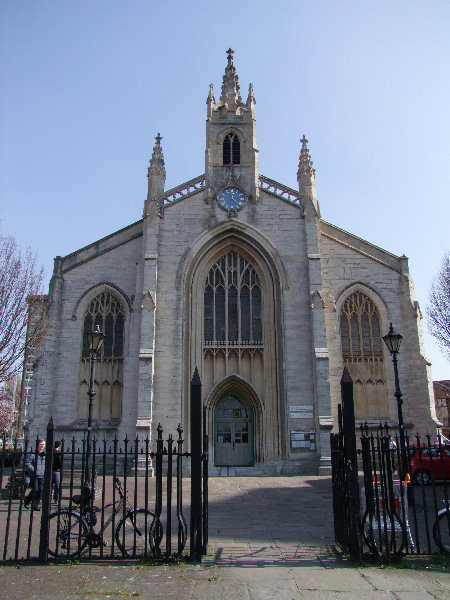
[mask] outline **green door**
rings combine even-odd
[[[228,395],[218,403],[215,412],[215,462],[216,466],[248,466],[253,464],[253,430],[252,415],[249,409],[236,397],[232,395]]]

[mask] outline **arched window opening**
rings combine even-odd
[[[240,141],[238,136],[234,133],[230,133],[225,136],[223,143],[223,165],[236,165],[240,164]]]
[[[250,262],[236,252],[229,252],[214,263],[205,282],[204,297],[204,341],[211,343],[229,343],[233,345],[262,345],[262,326],[261,322],[262,308],[261,287],[259,277]]]
[[[91,301],[84,315],[82,337],[82,345],[80,363],[80,378],[77,415],[80,420],[87,419],[87,412],[88,408],[87,395],[90,373],[90,355],[87,335],[97,324],[105,335],[104,342],[96,362],[95,373],[95,387],[96,395],[94,399],[93,420],[112,423],[120,421],[121,413],[123,369],[124,331],[125,317],[123,307],[119,299],[110,292],[102,292]]]
[[[340,322],[341,344],[343,360],[352,377],[354,385],[355,417],[362,420],[372,421],[388,418],[387,396],[385,382],[385,370],[382,353],[380,321],[379,313],[373,301],[367,296],[361,292],[354,292],[343,303],[340,315]]]

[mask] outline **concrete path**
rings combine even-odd
[[[333,537],[330,478],[291,477],[286,478],[214,478],[210,480],[210,530],[209,551],[202,564],[154,565],[135,562],[76,563],[42,566],[0,567],[0,592],[2,600],[97,600],[139,597],[145,599],[232,600],[369,599],[421,600],[450,598],[450,574],[440,567],[424,569],[357,568],[336,557],[332,550]]]

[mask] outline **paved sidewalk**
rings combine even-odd
[[[448,572],[437,569],[407,570],[372,568],[357,568],[336,557],[332,551],[333,537],[331,495],[331,482],[329,478],[309,477],[282,477],[276,478],[211,478],[210,483],[210,528],[209,551],[202,564],[154,565],[136,562],[84,563],[42,566],[0,567],[0,592],[2,600],[73,600],[122,599],[134,597],[155,599],[218,600],[282,600],[354,598],[393,599],[450,599],[450,577]]]

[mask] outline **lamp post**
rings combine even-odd
[[[99,325],[97,324],[93,330],[87,334],[90,354],[90,383],[88,392],[89,400],[87,436],[87,447],[85,471],[85,483],[89,486],[90,478],[91,447],[92,439],[92,423],[93,399],[96,394],[94,387],[95,364],[97,355],[101,348],[105,337],[101,330]]]
[[[404,426],[402,408],[402,394],[400,390],[397,361],[397,357],[402,339],[402,335],[396,332],[393,328],[392,323],[390,323],[389,333],[382,337],[393,359],[395,383],[395,396],[397,401],[399,430],[400,436],[401,462],[401,467],[399,472],[402,481],[407,471],[406,444]]]

